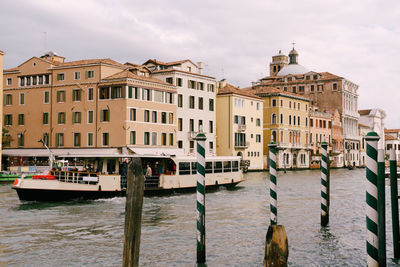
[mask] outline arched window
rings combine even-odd
[[[272,131],[272,142],[276,142],[277,139],[275,138],[277,138],[276,133],[276,131]]]
[[[280,114],[280,124],[283,124],[284,123],[283,118],[283,114]]]
[[[298,117],[298,126],[300,126],[300,117]]]
[[[273,72],[276,72],[276,66],[273,67]]]
[[[289,115],[289,125],[291,125],[291,115]]]
[[[293,125],[296,125],[296,116],[293,116]]]
[[[308,118],[306,117],[305,124],[306,128],[308,125]]]
[[[281,137],[280,138],[280,142],[283,142],[283,131],[280,132]]]
[[[291,108],[291,101],[289,101],[289,108]]]
[[[272,122],[270,123],[275,124],[277,123],[277,118],[276,114],[272,114]]]

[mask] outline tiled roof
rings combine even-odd
[[[59,63],[57,67],[62,67],[77,66],[81,65],[98,64],[106,64],[121,67],[126,68],[126,66],[122,64],[111,59],[107,58],[108,59],[93,59],[81,60]],[[50,62],[53,63],[55,62]]]
[[[253,88],[254,87],[249,87],[242,89],[253,93],[257,95],[264,94],[279,94],[286,95],[299,98],[306,100],[309,100],[309,98],[305,96],[290,92],[281,90],[274,87],[268,86],[264,86],[260,85],[262,86],[257,86]]]
[[[133,73],[127,70],[123,70],[123,71],[117,73],[109,76],[101,80],[125,79],[129,79],[128,78],[146,81],[160,84],[164,85],[173,86],[171,84],[158,79],[157,78],[140,76]]]
[[[134,68],[140,70],[150,71],[145,65],[141,65],[132,63],[130,62],[125,62],[127,63],[123,64],[129,68]]]
[[[396,133],[400,132],[400,129],[384,129],[384,132],[387,133]]]
[[[204,77],[208,78],[215,79],[215,77],[210,76],[197,73],[189,72],[181,70],[175,69],[163,69],[165,70],[160,70],[154,71],[151,73],[156,73],[171,72],[176,71],[178,72],[190,74]]]
[[[186,62],[190,62],[195,65],[190,59],[186,59],[177,61],[169,62],[164,62],[154,59],[150,59],[146,61],[143,65],[149,63],[147,62],[152,62],[159,65],[172,66],[181,64]]]
[[[385,133],[385,140],[396,140],[396,138],[390,135],[386,135]]]
[[[226,83],[226,85],[218,90],[218,94],[216,95],[224,95],[235,94],[239,95],[253,98],[262,100],[262,98],[249,91],[245,90],[242,90],[228,83]]]
[[[317,80],[305,80],[304,77],[307,76],[307,72],[306,74],[301,74],[293,75],[291,74],[283,76],[269,76],[262,78],[263,84],[271,84],[292,83],[307,82],[311,83],[326,80],[338,79],[342,79],[343,77],[327,72],[319,72],[321,73],[316,73],[322,76]],[[300,79],[293,79],[295,80],[284,82],[286,81],[279,81],[276,79],[281,79],[285,77],[289,77],[302,78]]]
[[[14,67],[16,68],[4,69],[4,72],[10,72],[19,71],[19,68],[18,67]]]
[[[358,110],[358,113],[361,115],[369,115],[371,111],[371,109],[367,109],[365,110]]]

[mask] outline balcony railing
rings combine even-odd
[[[246,129],[246,125],[244,124],[239,124],[238,126],[238,130],[241,131],[245,131]]]
[[[235,144],[234,147],[237,148],[247,148],[249,146],[249,142],[240,142],[242,143]]]

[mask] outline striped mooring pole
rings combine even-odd
[[[389,158],[390,166],[390,180],[391,200],[392,222],[393,244],[394,258],[396,259],[400,258],[400,248],[399,219],[398,196],[398,192],[397,169],[397,163],[395,150],[392,148],[390,152],[390,160]]]
[[[276,225],[277,223],[277,188],[276,167],[276,150],[277,144],[273,142],[272,142],[268,144],[269,148],[269,162],[270,184],[270,224],[272,225]]]
[[[366,161],[366,203],[366,215],[367,237],[366,245],[367,255],[367,267],[379,267],[378,260],[378,213],[377,206],[378,200],[377,191],[377,176],[378,170],[377,157],[378,155],[377,146],[379,138],[378,134],[375,132],[369,132],[365,137],[367,144],[366,152],[367,156]]]
[[[205,233],[205,145],[206,137],[204,133],[200,130],[195,139],[197,142],[197,162],[196,166],[197,174],[197,263],[205,263],[206,259]]]
[[[322,142],[321,145],[321,162],[320,166],[321,172],[321,226],[327,226],[329,222],[329,197],[330,191],[329,193],[328,178],[328,156],[327,151],[328,143],[326,142]]]

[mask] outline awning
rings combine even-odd
[[[129,150],[130,150],[138,156],[143,157],[163,157],[178,156],[182,156],[184,155],[184,151],[183,149],[171,148],[150,148],[136,147],[128,146]]]

